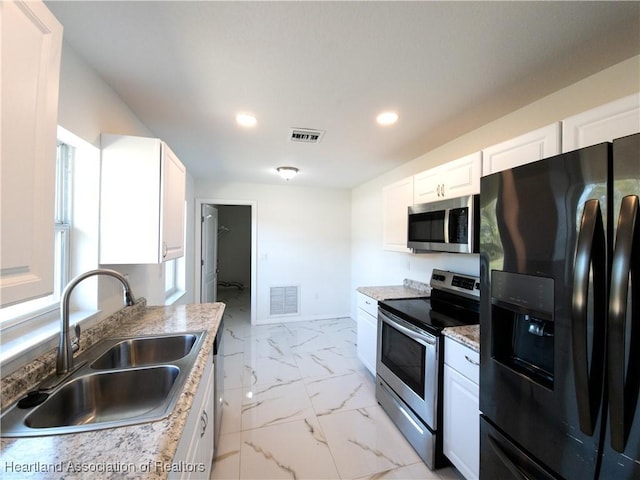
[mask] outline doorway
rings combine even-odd
[[[216,302],[218,297],[217,293],[218,279],[217,275],[219,271],[218,264],[218,209],[210,204],[203,204],[201,211],[201,256],[200,265],[201,265],[200,303],[209,303]]]
[[[197,298],[200,302],[211,301],[212,295],[216,301],[225,303],[241,301],[247,301],[250,305],[251,324],[256,324],[256,207],[255,202],[230,201],[217,199],[196,199],[196,253],[196,282],[195,289]],[[217,217],[214,242],[212,242],[212,228],[209,222],[212,215]],[[212,247],[217,251],[217,255],[211,255]],[[215,286],[211,286],[211,280],[215,277]],[[215,294],[210,293],[215,288]]]

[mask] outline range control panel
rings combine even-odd
[[[461,294],[475,298],[479,298],[480,294],[480,286],[479,277],[476,277],[469,275],[434,269],[432,273],[431,283],[431,287],[435,289],[454,291]]]

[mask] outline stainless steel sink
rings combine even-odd
[[[163,363],[169,363],[180,359],[189,354],[198,337],[194,334],[182,334],[178,335],[126,339],[113,346],[95,361],[90,366],[95,369],[107,369],[135,367]]]
[[[159,420],[169,415],[173,410],[201,348],[205,332],[188,332],[181,334],[160,335],[105,339],[77,358],[77,364],[86,363],[81,368],[54,389],[40,392],[40,397],[46,397],[41,404],[20,408],[17,402],[6,410],[0,418],[0,436],[5,437],[27,437],[71,433],[117,427]]]
[[[180,368],[173,366],[154,367],[92,374],[77,378],[66,384],[42,404],[27,415],[24,422],[27,427],[39,429],[46,428],[75,426],[107,422],[117,422],[137,417],[142,417],[157,408],[161,407],[168,396],[180,372]]]

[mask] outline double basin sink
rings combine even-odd
[[[72,433],[137,424],[159,420],[169,415],[174,408],[202,345],[205,331],[156,335],[104,339],[75,359],[76,365],[83,365],[53,389],[33,391],[8,409],[0,418],[1,437],[24,437]]]

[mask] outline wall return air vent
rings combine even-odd
[[[279,287],[270,287],[270,316],[290,315],[299,313],[299,286],[283,286]]]
[[[301,128],[291,128],[289,137],[290,141],[294,142],[305,143],[319,143],[324,135],[324,131],[320,130]]]

